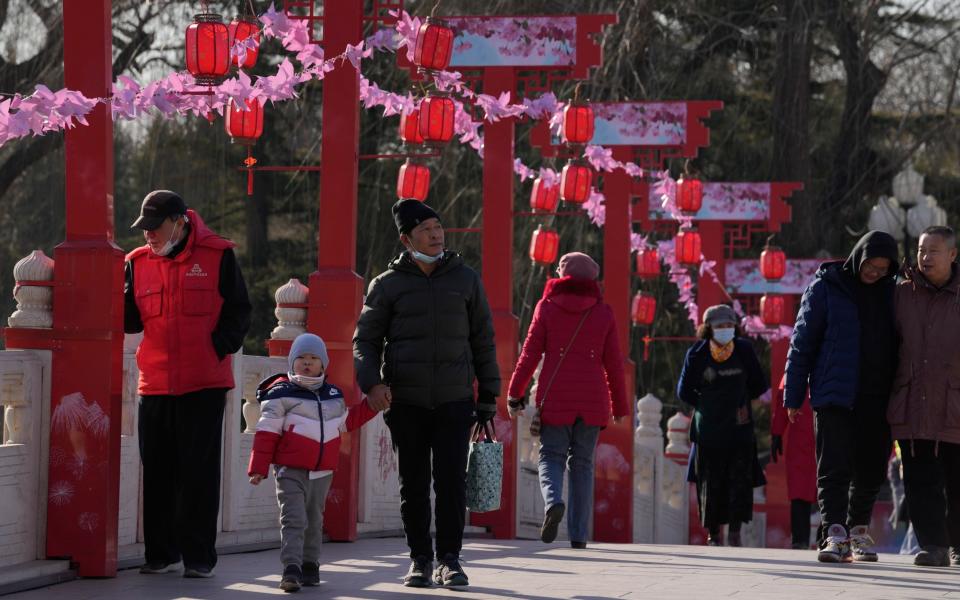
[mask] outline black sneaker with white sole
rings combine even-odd
[[[162,574],[176,572],[180,571],[182,568],[182,562],[169,563],[153,561],[145,564],[140,568],[139,573],[144,574]]]
[[[408,572],[403,579],[403,585],[409,587],[429,587],[431,583],[430,579],[433,568],[433,564],[431,560],[423,555],[412,559]]]
[[[556,539],[559,525],[565,513],[565,504],[559,503],[551,506],[545,513],[544,520],[540,531],[541,539],[544,543],[551,543]]]
[[[433,575],[433,580],[435,584],[443,586],[454,587],[460,587],[470,585],[468,579],[459,562],[459,557],[455,555],[448,553],[441,559]]]

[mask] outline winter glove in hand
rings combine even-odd
[[[478,424],[483,424],[492,420],[495,416],[497,411],[496,396],[488,392],[481,391],[478,396],[476,411]]]
[[[782,436],[778,435],[771,435],[771,444],[770,448],[771,460],[775,465],[778,461],[778,457],[783,455],[783,440]]]

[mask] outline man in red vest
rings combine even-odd
[[[147,243],[128,254],[125,269],[125,333],[145,332],[137,352],[139,408],[138,432],[143,472],[143,519],[146,564],[139,570],[146,575],[179,571],[182,563],[184,577],[211,577],[217,558],[215,547],[220,494],[221,442],[226,391],[234,387],[231,354],[239,350],[250,324],[251,307],[243,278],[233,250],[233,243],[213,233],[177,193],[157,189],[145,196],[139,217],[131,227],[142,229]]]

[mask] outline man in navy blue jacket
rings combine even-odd
[[[788,353],[784,404],[792,423],[800,411],[809,385],[811,406],[815,413],[818,498],[822,519],[819,561],[824,562],[877,561],[877,555],[868,531],[873,505],[886,477],[885,469],[893,445],[885,414],[897,362],[897,341],[893,317],[894,278],[899,267],[897,242],[887,233],[870,231],[859,240],[846,261],[824,263],[804,293]]]

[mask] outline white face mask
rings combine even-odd
[[[731,342],[735,336],[735,329],[730,327],[718,328],[713,329],[713,340],[720,345],[725,345]]]
[[[323,386],[325,379],[325,374],[316,377],[312,377],[303,375],[299,375],[292,373],[288,373],[288,379],[294,383],[308,389],[315,390]]]
[[[409,251],[413,259],[419,262],[426,264],[433,264],[440,260],[443,255],[442,250],[439,255],[434,256],[430,256],[422,253],[410,247]]]
[[[170,239],[162,246],[160,250],[154,252],[159,256],[167,256],[181,240],[179,238],[177,227],[180,226],[182,231],[181,221],[178,221],[173,228]],[[183,222],[187,222],[185,217]]]

